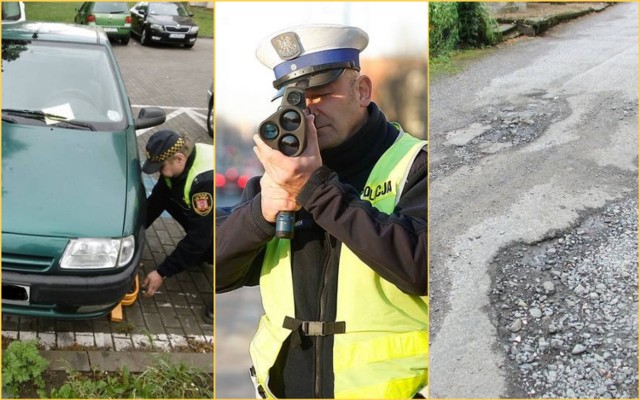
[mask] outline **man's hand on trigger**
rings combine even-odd
[[[276,150],[272,149],[262,141],[258,135],[254,135],[253,139],[256,145],[253,149],[265,169],[265,173],[269,175],[275,184],[281,187],[287,192],[293,195],[294,197],[298,195],[308,180],[312,173],[322,166],[322,161],[318,144],[317,132],[314,122],[315,118],[313,114],[305,115],[307,122],[307,146],[303,153],[297,157],[289,157]]]
[[[163,279],[157,271],[152,271],[146,276],[141,285],[143,289],[145,289],[143,296],[145,297],[149,297],[153,296],[163,283]]]
[[[280,186],[276,184],[268,173],[265,173],[260,180],[261,190],[261,208],[262,214],[266,221],[271,223],[275,223],[277,215],[279,211],[296,211],[301,208],[295,200],[295,196],[288,192]]]

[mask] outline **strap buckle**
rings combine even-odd
[[[303,321],[301,326],[304,333],[308,336],[326,336],[325,329],[326,323],[318,321]]]

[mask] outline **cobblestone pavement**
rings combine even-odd
[[[3,336],[24,339],[38,338],[45,348],[52,349],[81,346],[95,346],[116,351],[134,348],[150,348],[178,351],[186,347],[201,348],[198,343],[212,344],[213,338],[213,327],[203,322],[202,317],[205,299],[212,299],[212,268],[197,267],[166,280],[160,291],[152,298],[139,298],[134,304],[123,308],[124,319],[120,322],[113,322],[107,317],[79,321],[33,318],[3,315],[2,320]],[[208,101],[207,92],[213,80],[213,40],[200,38],[193,49],[169,46],[159,46],[143,47],[133,38],[127,46],[116,43],[112,43],[135,115],[142,106],[159,106],[167,111],[167,122],[149,130],[138,131],[140,155],[144,158],[144,145],[151,134],[160,129],[171,129],[187,135],[195,142],[213,143],[206,130],[206,120]],[[140,280],[168,255],[184,235],[183,229],[166,213],[154,223],[146,233],[147,240],[139,273]],[[157,176],[143,176],[148,194],[157,180]]]

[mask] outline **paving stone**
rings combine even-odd
[[[96,332],[94,336],[96,345],[96,347],[101,348],[109,349],[114,348],[113,340],[111,335],[109,334],[104,333],[100,332]]]
[[[3,330],[13,330],[17,331],[19,328],[19,317],[11,315],[3,315],[2,318],[2,326]]]
[[[9,338],[14,339],[18,339],[19,333],[17,330],[10,330],[4,331],[3,329],[2,335]]]
[[[166,331],[159,313],[145,313],[144,316],[146,324],[150,333],[154,334],[165,333]]]
[[[93,333],[76,333],[75,337],[76,341],[77,344],[81,346],[91,347],[95,346],[95,342]]]
[[[202,335],[204,328],[202,327],[203,321],[200,315],[197,317],[193,315],[182,315],[179,317],[185,334],[188,335]],[[212,325],[204,325],[210,327],[210,334],[212,334]]]
[[[133,343],[131,339],[129,338],[120,338],[114,337],[113,340],[115,345],[115,349],[116,351],[120,351],[127,350],[133,347]]]
[[[58,332],[57,337],[57,344],[59,348],[62,347],[72,346],[75,342],[75,335],[71,332]]]
[[[37,335],[35,332],[31,331],[21,331],[19,337],[20,340],[22,341],[35,340],[37,339]]]

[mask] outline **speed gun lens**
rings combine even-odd
[[[302,119],[301,115],[298,111],[290,110],[283,113],[280,119],[280,123],[283,128],[287,131],[294,131],[300,127]]]
[[[296,136],[287,134],[288,135],[283,136],[279,144],[279,150],[284,154],[288,156],[292,156],[292,155],[296,154],[300,147],[300,142]]]
[[[287,98],[288,99],[286,99],[288,103],[295,106],[299,106],[302,100],[302,96],[300,92],[293,91],[289,93],[288,92]]]
[[[261,126],[260,133],[263,138],[263,139],[271,141],[277,138],[279,131],[279,130],[276,124],[269,122],[267,122]]]

